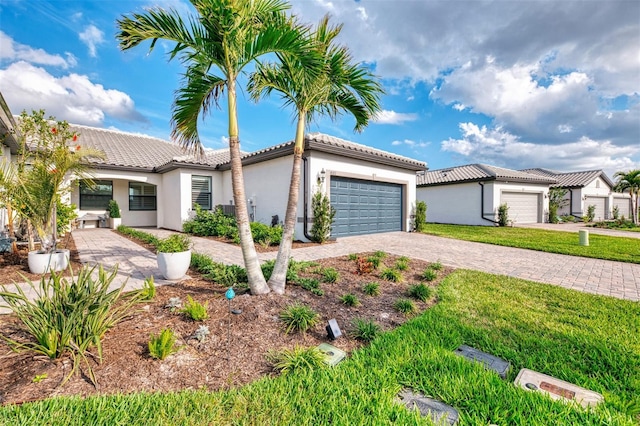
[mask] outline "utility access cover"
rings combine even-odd
[[[564,402],[576,401],[584,407],[593,406],[603,401],[603,396],[598,393],[578,386],[562,380],[528,369],[522,369],[516,378],[514,383],[526,390],[532,390],[544,393],[548,395],[555,400],[560,400]]]
[[[508,371],[510,367],[510,363],[502,359],[474,348],[464,345],[462,345],[455,350],[455,354],[462,356],[471,361],[481,362],[487,369],[496,371],[500,376],[501,378],[505,379]]]
[[[409,410],[417,408],[423,417],[429,417],[438,425],[443,424],[456,425],[459,418],[459,412],[454,408],[444,403],[407,389],[405,389],[397,395],[399,399]]]
[[[346,356],[346,352],[327,343],[322,343],[317,347],[320,352],[325,356],[325,363],[331,366],[334,366],[343,360]]]

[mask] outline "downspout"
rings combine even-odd
[[[481,187],[481,208],[480,210],[482,219],[493,223],[494,224],[498,224],[499,222],[492,219],[489,219],[485,217],[484,208],[484,183],[482,182],[478,182]]]
[[[310,241],[312,241],[312,237],[308,234],[308,201],[309,197],[308,184],[308,174],[309,174],[306,154],[302,156],[303,164],[303,185],[304,189],[303,194],[303,233],[304,237]]]

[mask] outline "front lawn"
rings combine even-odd
[[[463,240],[556,253],[632,263],[640,263],[640,240],[635,238],[615,237],[589,233],[589,246],[580,246],[578,233],[562,232],[547,230],[524,228],[477,226],[437,224],[430,223],[425,225],[422,232],[427,234]]]
[[[535,425],[564,424],[589,425],[633,425],[640,417],[640,304],[612,298],[581,293],[553,286],[460,269],[445,278],[438,290],[439,304],[394,331],[380,335],[370,346],[352,353],[349,359],[336,367],[263,379],[241,388],[210,393],[203,389],[182,392],[53,399],[0,409],[0,424],[15,425],[115,425],[293,424],[300,425],[339,424],[361,425],[380,424],[416,425],[428,422],[394,402],[395,395],[405,386],[433,396],[457,408],[461,415],[461,425]],[[519,370],[524,366],[602,393],[606,402],[592,411],[550,400],[542,395],[516,388],[512,383]],[[511,362],[512,368],[505,382],[496,374],[453,354],[453,350],[462,343],[490,352]]]

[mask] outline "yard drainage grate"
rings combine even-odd
[[[325,363],[331,366],[335,366],[340,362],[346,357],[346,352],[327,343],[322,343],[317,347],[319,351],[325,355]]]
[[[565,402],[576,401],[584,407],[593,406],[603,401],[603,396],[598,393],[550,376],[531,370],[523,368],[519,373],[515,380],[515,384],[523,389],[537,391],[546,394],[555,400],[559,400]]]
[[[457,424],[459,417],[458,411],[454,408],[444,403],[431,398],[429,398],[419,393],[415,393],[408,389],[406,389],[398,394],[398,398],[409,410],[417,408],[423,417],[430,417],[435,424],[446,424],[453,425]]]
[[[469,360],[482,363],[485,367],[498,373],[501,378],[505,379],[508,371],[510,367],[510,363],[500,358],[465,345],[462,345],[455,350],[455,353]]]

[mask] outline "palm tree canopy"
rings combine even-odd
[[[329,24],[329,16],[324,16],[311,37],[312,48],[306,54],[318,58],[315,69],[300,61],[312,62],[308,58],[282,53],[277,53],[278,63],[259,63],[257,69],[251,76],[248,87],[253,100],[268,96],[274,91],[278,92],[283,100],[285,106],[294,105],[298,114],[304,114],[308,125],[318,115],[326,115],[333,119],[342,112],[349,112],[356,120],[355,131],[361,131],[368,125],[369,121],[380,109],[379,96],[385,92],[379,82],[364,64],[353,64],[353,58],[346,47],[334,43],[342,28],[342,25],[333,26]]]
[[[627,172],[619,171],[614,174],[614,177],[618,179],[614,189],[621,192],[628,189],[632,193],[636,192],[640,192],[640,169],[632,170]]]
[[[264,54],[276,52],[295,54],[305,51],[304,27],[294,26],[294,20],[284,15],[290,6],[283,0],[190,0],[198,14],[188,18],[187,22],[174,10],[165,10],[158,7],[149,9],[143,14],[134,13],[117,21],[120,31],[116,36],[122,51],[136,46],[146,40],[151,40],[149,51],[153,50],[158,39],[176,42],[170,53],[170,60],[177,56],[186,67],[182,87],[177,90],[172,110],[172,135],[183,147],[203,153],[198,133],[198,118],[201,111],[203,119],[209,112],[212,104],[217,105],[225,90],[235,90],[235,80],[246,66]],[[230,126],[230,136],[237,136],[237,130]],[[306,60],[314,60],[309,55]]]

